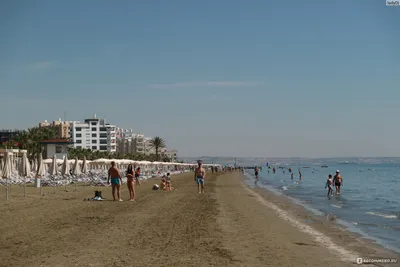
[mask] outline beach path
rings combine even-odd
[[[30,188],[28,200],[23,199],[23,188],[16,186],[12,188],[11,199],[8,203],[2,202],[0,206],[1,219],[0,230],[0,266],[175,266],[300,266],[354,266],[354,263],[336,261],[333,252],[318,243],[309,235],[300,231],[288,222],[276,216],[275,212],[267,208],[243,186],[240,173],[227,173],[219,176],[209,173],[206,179],[206,194],[198,194],[193,178],[193,174],[182,174],[172,178],[173,185],[179,190],[171,192],[151,191],[152,184],[159,181],[152,180],[146,181],[137,190],[137,202],[83,201],[84,197],[91,197],[96,189],[102,190],[104,198],[111,198],[110,188],[79,187],[79,192],[64,192],[62,188],[58,188],[56,193],[52,194],[52,188],[45,188],[46,196],[40,197],[36,192],[37,188]],[[123,184],[123,198],[127,200],[128,192]],[[0,197],[5,199],[2,191]]]

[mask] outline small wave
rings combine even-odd
[[[338,208],[342,208],[343,207],[339,205],[331,204],[332,207]]]
[[[288,191],[288,187],[284,186],[283,185],[282,190],[286,191],[287,189]]]
[[[377,216],[390,219],[394,219],[398,218],[398,215],[386,214],[377,213],[373,212],[366,212],[366,214]]]

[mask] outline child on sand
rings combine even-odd
[[[330,198],[333,194],[333,183],[332,176],[333,175],[329,174],[328,179],[326,183],[325,190],[328,186],[328,190],[327,197]]]

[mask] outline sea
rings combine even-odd
[[[343,225],[349,230],[360,234],[366,238],[370,239],[386,248],[400,253],[400,159],[376,159],[371,158],[367,159],[344,160],[346,161],[318,159],[302,160],[298,159],[290,161],[281,159],[267,163],[276,168],[276,174],[266,167],[265,162],[251,165],[262,167],[257,185],[277,194],[285,195],[296,203],[319,215],[333,216],[337,218],[336,222]],[[326,182],[329,174],[335,175],[336,170],[340,170],[343,180],[340,196],[335,194],[331,198],[327,198]],[[254,170],[247,170],[245,175],[249,178],[248,183],[254,185]],[[288,170],[289,166],[294,174],[295,179],[291,180],[291,174]],[[302,174],[302,181],[299,180],[299,168]],[[328,167],[320,167],[324,165]]]

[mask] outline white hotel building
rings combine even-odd
[[[70,135],[73,142],[74,148],[84,148],[94,150],[113,152],[117,152],[116,135],[116,126],[105,123],[105,119],[98,119],[95,113],[92,119],[85,119],[84,122],[76,121],[72,121],[70,125],[71,132]]]

